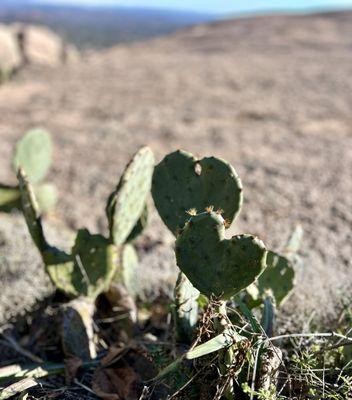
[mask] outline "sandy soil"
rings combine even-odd
[[[296,317],[314,312],[319,316],[334,315],[336,306],[351,293],[352,235],[352,13],[312,16],[277,16],[228,21],[189,29],[171,36],[143,43],[118,47],[99,53],[87,54],[81,62],[64,68],[47,70],[28,70],[19,75],[15,81],[0,88],[0,181],[10,183],[13,179],[8,163],[13,144],[27,128],[42,125],[52,131],[56,150],[54,164],[50,177],[58,186],[60,195],[56,216],[72,228],[85,226],[93,230],[106,231],[104,211],[105,199],[113,187],[130,155],[142,144],[150,145],[159,159],[167,152],[180,147],[202,156],[211,154],[225,158],[233,164],[243,181],[245,200],[242,212],[231,232],[249,232],[259,235],[270,248],[279,249],[297,222],[306,229],[302,252],[306,266],[298,272],[298,285],[291,302],[286,305],[287,312],[293,310]],[[147,233],[148,250],[141,253],[142,267],[162,271],[163,279],[170,282],[173,269],[172,239],[155,214]],[[18,263],[18,268],[39,268],[29,264],[23,254],[23,264]],[[5,228],[0,215],[0,230]],[[41,280],[33,278],[39,286]]]

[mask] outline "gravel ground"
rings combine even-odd
[[[142,144],[150,145],[159,159],[167,152],[182,147],[200,156],[209,155],[221,156],[233,164],[243,181],[245,200],[241,214],[231,232],[250,232],[261,237],[270,248],[280,249],[297,222],[301,223],[305,231],[302,253],[306,264],[298,273],[297,289],[284,309],[293,319],[304,318],[314,312],[317,317],[335,316],[337,306],[351,294],[352,241],[352,13],[338,13],[309,16],[275,16],[226,21],[197,27],[161,39],[86,54],[81,62],[64,68],[47,70],[30,69],[17,76],[16,80],[0,88],[0,181],[10,183],[14,181],[8,163],[13,145],[25,130],[34,126],[44,126],[52,132],[56,151],[53,168],[49,178],[58,186],[60,198],[55,217],[71,228],[86,226],[93,231],[107,231],[104,211],[105,201],[129,157]],[[0,216],[0,230],[7,240],[0,242],[0,252],[5,249],[8,267],[2,268],[1,281],[16,289],[20,281],[32,280],[31,292],[34,296],[46,294],[41,290],[46,279],[39,271],[38,260],[22,229],[11,226],[8,220]],[[142,263],[141,279],[151,275],[155,281],[161,276],[163,282],[171,282],[175,270],[172,255],[172,238],[154,213],[152,223],[139,247]],[[3,294],[0,301],[9,302]]]

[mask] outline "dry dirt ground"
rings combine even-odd
[[[8,165],[12,147],[25,130],[35,126],[42,126],[52,131],[56,152],[50,179],[58,185],[60,197],[55,217],[46,222],[52,227],[62,220],[71,228],[86,226],[93,231],[106,231],[104,211],[105,199],[115,184],[130,155],[142,144],[149,144],[159,159],[167,152],[183,147],[199,156],[213,155],[225,158],[233,164],[243,181],[245,202],[240,216],[231,232],[249,232],[259,235],[272,249],[280,249],[296,223],[301,223],[305,231],[302,253],[306,265],[298,272],[297,289],[285,309],[296,318],[314,313],[318,316],[336,315],[336,305],[351,299],[352,235],[352,12],[310,16],[284,16],[262,17],[223,22],[192,28],[167,37],[85,55],[81,62],[58,69],[34,69],[23,72],[12,82],[0,87],[0,181],[11,183],[14,178]],[[43,276],[37,254],[26,238],[20,216],[12,218],[16,226],[11,227],[7,217],[0,215],[0,243],[3,254],[0,289],[1,304],[7,303],[27,287],[43,289]],[[155,214],[140,248],[142,280],[147,276],[159,277],[158,270],[164,282],[171,282],[174,269],[171,238]],[[16,270],[8,274],[12,257],[16,257]]]

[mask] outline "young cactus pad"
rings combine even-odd
[[[29,180],[33,184],[40,182],[46,175],[51,164],[52,154],[52,142],[49,133],[41,129],[33,129],[26,134],[17,144],[15,149],[13,162],[16,173],[19,167],[21,167],[25,170]]]
[[[42,213],[44,213],[44,214],[48,212],[54,208],[57,202],[58,195],[56,187],[53,185],[48,183],[44,183],[34,187],[34,190],[39,207]]]
[[[292,264],[289,259],[269,250],[267,257],[267,267],[263,274],[258,278],[258,285],[259,293],[264,296],[266,292],[270,291],[274,297],[277,306],[280,306],[293,290],[294,286],[295,272]]]
[[[126,168],[115,191],[110,195],[106,209],[110,231],[110,236],[114,244],[118,246],[123,244],[130,234],[143,212],[147,196],[150,190],[152,177],[154,168],[154,157],[152,151],[147,147],[143,147],[136,153]]]
[[[139,261],[137,253],[133,245],[127,243],[122,247],[121,252],[121,256],[119,262],[119,266],[115,274],[114,279],[118,282],[123,282],[128,292],[133,298],[137,297],[139,290],[137,275],[137,269]]]
[[[223,299],[228,299],[252,283],[262,273],[266,266],[266,258],[267,252],[262,241],[250,235],[236,235],[229,240],[225,239],[225,228],[222,216],[214,212],[205,212],[192,217],[176,240],[176,254],[177,264],[181,270],[201,293],[209,297],[213,295]]]
[[[176,336],[177,340],[186,343],[192,341],[194,332],[198,319],[198,298],[200,294],[198,290],[194,287],[186,276],[180,271],[174,291],[175,305],[175,312],[174,310]]]
[[[242,187],[241,182],[234,168],[228,163],[221,159],[210,157],[198,160],[190,153],[179,150],[168,155],[157,165],[153,176],[152,193],[155,204],[164,223],[175,235],[182,229],[189,218],[187,210],[194,209],[201,213],[209,206],[213,206],[215,210],[223,209],[223,216],[229,224],[233,221],[239,212],[242,204]]]
[[[294,230],[289,239],[281,255],[270,250],[267,256],[267,267],[265,271],[258,280],[258,286],[259,294],[263,297],[265,297],[269,291],[274,298],[277,306],[280,306],[289,296],[293,290],[295,285],[295,269],[294,267],[302,263],[301,259],[297,253],[300,247],[303,235],[303,229],[299,224]]]

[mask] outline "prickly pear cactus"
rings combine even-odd
[[[262,273],[266,266],[266,258],[267,252],[263,243],[258,239],[250,235],[241,235],[235,236],[229,240],[225,239],[225,231],[224,220],[221,215],[210,211],[193,216],[188,222],[176,241],[176,253],[177,265],[199,291],[209,297],[213,294],[222,299],[228,299],[251,284]]]
[[[95,356],[95,349],[93,341],[93,324],[94,302],[98,295],[104,292],[108,292],[107,297],[119,303],[129,316],[128,321],[132,330],[136,321],[137,315],[134,299],[137,290],[136,279],[136,268],[138,261],[136,253],[132,245],[124,243],[134,229],[131,240],[142,231],[146,217],[146,198],[150,189],[154,163],[153,154],[149,148],[143,148],[135,155],[125,171],[116,190],[111,195],[108,202],[107,213],[110,230],[110,238],[97,234],[93,235],[86,229],[79,230],[70,255],[48,244],[45,239],[41,223],[39,209],[33,189],[29,183],[22,168],[19,168],[18,177],[24,215],[31,235],[42,256],[47,272],[55,286],[69,296],[75,299],[62,308],[63,316],[62,336],[64,353],[68,356],[73,355],[87,359]],[[44,197],[53,193],[50,187],[46,187],[40,194]],[[120,281],[110,287],[115,273]]]
[[[267,268],[259,278],[258,283],[259,294],[264,297],[266,292],[271,292],[275,300],[277,306],[280,306],[289,295],[294,287],[295,272],[292,264],[289,259],[269,250],[267,257]]]
[[[110,197],[108,207],[108,214],[111,231],[111,237],[107,239],[101,235],[91,235],[87,229],[79,230],[70,255],[48,244],[45,239],[41,223],[39,209],[33,189],[21,167],[18,176],[24,215],[31,235],[42,256],[47,271],[55,286],[72,298],[81,296],[94,299],[101,293],[107,290],[117,270],[117,266],[121,264],[118,272],[120,280],[132,294],[136,294],[135,272],[138,261],[137,255],[132,245],[120,246],[136,224],[139,219],[144,221],[146,210],[145,205],[146,197],[150,188],[153,168],[153,154],[149,148],[142,148],[133,158],[127,167],[118,187]],[[137,225],[135,234],[139,233],[142,228]],[[52,189],[48,186],[46,192],[50,193]]]
[[[46,213],[53,209],[56,204],[57,200],[57,191],[54,185],[48,184],[40,184],[33,187],[33,190],[36,196],[37,202],[42,214]],[[21,209],[22,205],[21,198],[21,194],[19,188],[0,184],[0,211],[5,212],[10,212],[15,209]]]
[[[85,229],[78,231],[75,243],[72,249],[72,253],[68,254],[49,245],[46,240],[43,232],[38,205],[32,188],[27,179],[24,171],[20,168],[18,173],[18,177],[21,194],[23,211],[28,228],[33,240],[41,254],[48,273],[55,286],[71,297],[85,296],[95,299],[100,293],[107,289],[110,282],[115,272],[117,261],[117,248],[107,239],[100,235],[92,235]]]
[[[142,213],[134,227],[128,237],[126,241],[127,242],[131,242],[137,238],[138,236],[142,234],[148,223],[149,216],[149,212],[147,204],[145,204]]]
[[[230,225],[240,211],[242,200],[242,184],[236,172],[231,165],[221,159],[210,157],[198,160],[190,153],[179,150],[168,155],[157,165],[153,176],[152,193],[155,204],[164,223],[175,235],[182,229],[189,218],[187,211],[193,209],[200,213],[208,207],[213,206],[215,210],[221,209],[225,220]]]
[[[21,167],[25,170],[29,180],[33,184],[37,183],[45,177],[51,164],[52,154],[52,142],[49,133],[42,129],[34,129],[30,131],[17,143],[14,155],[14,160],[13,162],[16,173],[19,167]]]
[[[300,247],[303,235],[303,229],[299,224],[292,233],[288,241],[281,254],[270,251],[268,252],[267,261],[267,268],[258,280],[259,295],[263,298],[269,292],[271,292],[275,300],[276,306],[282,305],[288,298],[295,286],[295,268],[302,264],[300,257],[297,253]]]
[[[114,276],[114,281],[122,282],[130,294],[134,299],[137,295],[138,291],[137,268],[139,263],[138,256],[134,247],[130,244],[125,244],[121,250],[120,264],[117,269]]]
[[[141,215],[145,206],[146,198],[150,190],[152,176],[154,168],[154,157],[152,151],[147,147],[143,147],[136,153],[126,168],[115,191],[110,195],[106,209],[109,224],[111,240],[118,246],[122,245],[127,239]]]
[[[174,314],[175,318],[175,322],[176,338],[177,342],[188,343],[192,341],[194,332],[198,319],[198,309],[199,309],[197,300],[200,294],[200,292],[194,287],[186,276],[180,271],[174,291],[175,306],[175,310]]]
[[[107,290],[114,274],[117,264],[118,256],[116,247],[110,243],[107,239],[100,235],[91,235],[87,229],[81,229],[78,232],[74,246],[70,255],[60,252],[55,252],[51,249],[46,252],[44,256],[48,272],[54,284],[68,295],[72,297],[84,296],[94,300],[99,294]]]
[[[27,177],[33,186],[40,209],[42,213],[48,212],[55,206],[57,198],[57,193],[55,187],[50,184],[43,184],[39,183],[45,176],[51,163],[52,149],[52,145],[50,137],[46,131],[39,129],[35,129],[30,131],[17,143],[14,155],[13,165],[16,175],[20,167],[26,171]],[[0,211],[5,212],[10,212],[14,209],[20,209],[22,204],[21,199],[21,195],[19,187],[11,186],[0,184]]]
[[[34,186],[34,190],[37,200],[40,209],[42,213],[46,213],[53,209],[56,205],[58,196],[56,187],[54,185],[46,183]]]
[[[38,249],[41,253],[47,249],[48,245],[45,239],[41,222],[39,209],[34,193],[33,189],[29,183],[26,175],[23,169],[19,167],[18,174],[19,188],[21,193],[22,207],[23,213],[31,236],[34,242]]]

